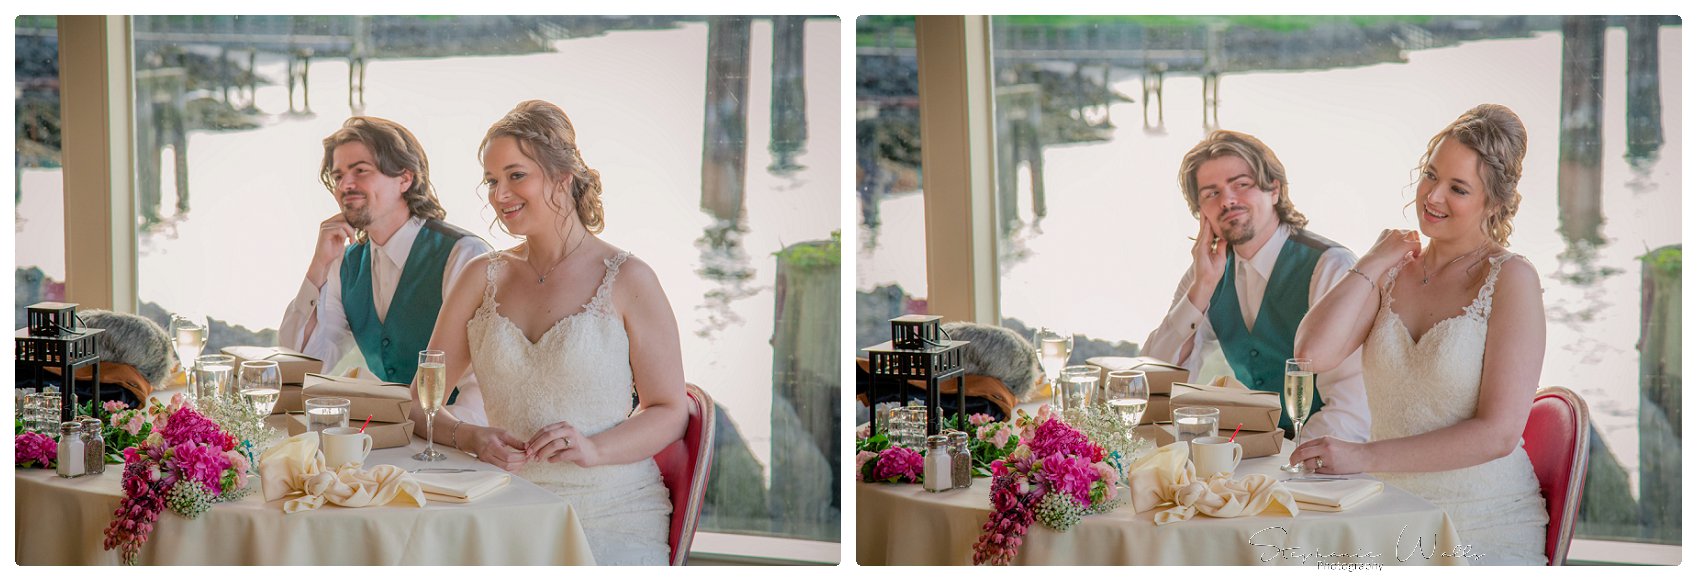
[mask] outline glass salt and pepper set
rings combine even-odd
[[[969,439],[966,433],[958,430],[944,430],[939,434],[926,437],[922,486],[926,491],[935,492],[970,487],[972,483],[972,460],[969,448]]]
[[[56,473],[59,477],[70,478],[88,475],[99,475],[105,472],[105,447],[102,431],[103,423],[98,418],[80,417],[73,421],[62,422],[59,426],[60,436],[57,446]]]

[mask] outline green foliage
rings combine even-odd
[[[1676,278],[1680,277],[1682,269],[1682,245],[1675,245],[1647,252],[1646,254],[1636,257],[1650,268],[1667,277]]]
[[[775,253],[779,261],[800,268],[839,267],[841,262],[841,231],[832,231],[831,238],[827,241],[793,244]]]

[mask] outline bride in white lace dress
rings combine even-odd
[[[446,298],[429,346],[446,352],[448,377],[457,377],[474,367],[482,386],[490,426],[469,425],[439,411],[436,441],[454,446],[556,493],[573,504],[598,564],[664,564],[668,561],[669,497],[652,456],[684,433],[687,402],[677,324],[655,273],[647,264],[595,236],[603,227],[599,174],[583,165],[569,118],[557,106],[541,101],[526,101],[490,128],[480,149],[484,170],[484,188],[504,230],[526,240],[515,248],[492,252],[471,262],[465,272],[486,275],[460,277]]]
[[[1369,472],[1444,508],[1475,564],[1545,564],[1546,508],[1521,438],[1538,384],[1544,352],[1545,321],[1538,275],[1526,258],[1505,251],[1520,198],[1517,188],[1526,146],[1525,128],[1513,111],[1499,105],[1480,105],[1462,115],[1431,140],[1421,161],[1415,206],[1420,215],[1420,232],[1387,229],[1346,279],[1331,290],[1307,315],[1297,333],[1295,355],[1313,359],[1320,371],[1329,368],[1360,346],[1372,423],[1370,443],[1360,444],[1324,437],[1298,445],[1290,459],[1329,474]],[[1423,232],[1431,242],[1422,249],[1418,238]]]

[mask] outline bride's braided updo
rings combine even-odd
[[[479,147],[478,154],[481,160],[492,140],[501,137],[512,137],[516,139],[520,152],[540,165],[550,181],[558,185],[564,185],[569,177],[569,191],[579,220],[590,233],[600,233],[604,227],[603,205],[600,197],[602,189],[599,173],[586,165],[576,144],[575,129],[567,115],[557,105],[541,100],[528,100],[520,103],[502,118],[491,126]],[[551,198],[549,202],[563,216],[570,213]]]

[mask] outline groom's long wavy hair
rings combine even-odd
[[[411,216],[429,219],[444,220],[446,212],[436,196],[429,174],[429,163],[425,152],[417,138],[400,123],[377,117],[355,116],[346,120],[342,127],[323,140],[323,157],[320,170],[320,182],[334,194],[337,181],[331,176],[334,169],[333,151],[339,146],[353,142],[362,143],[370,152],[376,162],[378,171],[389,177],[397,177],[408,171],[413,175],[412,185],[402,195]],[[355,235],[362,243],[367,237],[362,228]]]
[[[1296,210],[1289,194],[1289,184],[1284,166],[1271,149],[1255,137],[1244,133],[1226,130],[1214,130],[1183,156],[1179,173],[1181,189],[1193,217],[1201,219],[1197,173],[1201,165],[1208,161],[1228,155],[1242,158],[1249,167],[1259,189],[1277,192],[1274,208],[1280,222],[1297,229],[1304,228],[1308,222],[1306,216]]]

